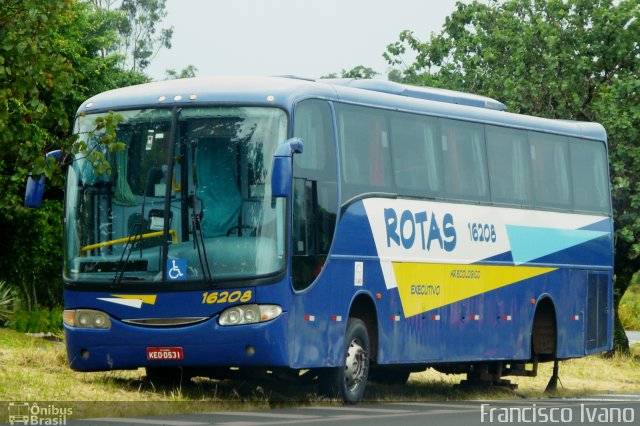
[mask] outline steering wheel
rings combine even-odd
[[[257,228],[253,226],[247,225],[238,225],[229,229],[226,234],[227,237],[230,237],[234,232],[239,235],[239,231],[242,229],[247,229],[251,231],[246,234],[249,236],[255,237],[257,234]]]

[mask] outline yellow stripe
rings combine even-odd
[[[405,317],[413,316],[434,309],[438,308],[493,290],[553,271],[558,268],[551,268],[520,266],[505,266],[405,263],[392,263]]]
[[[149,305],[154,305],[157,297],[157,295],[130,295],[116,294],[112,294],[111,296],[123,299],[136,300],[140,300],[144,303],[151,304]]]

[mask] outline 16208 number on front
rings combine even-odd
[[[203,293],[202,298],[202,304],[230,303],[242,302],[243,303],[249,302],[252,298],[252,290],[246,290],[244,291],[238,290],[234,291],[223,291],[207,292]]]

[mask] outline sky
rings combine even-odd
[[[189,65],[195,65],[198,76],[215,75],[292,75],[316,78],[360,65],[372,68],[384,79],[390,68],[382,56],[388,44],[398,41],[400,32],[406,29],[413,31],[420,40],[427,40],[432,32],[440,32],[446,17],[455,9],[455,0],[167,0],[167,16],[158,28],[174,27],[172,48],[161,50],[146,71],[154,80],[166,79],[165,70],[172,69],[179,71]]]

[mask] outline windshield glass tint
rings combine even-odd
[[[286,139],[286,115],[277,108],[193,108],[180,110],[173,137],[171,110],[140,110],[119,112],[124,120],[118,125],[116,141],[124,143],[125,149],[111,153],[97,143],[97,135],[92,133],[97,115],[79,117],[76,130],[90,150],[101,151],[111,166],[111,173],[98,173],[86,158],[77,157],[69,169],[65,219],[65,275],[69,280],[98,281],[224,280],[269,275],[282,269],[284,254],[284,203],[281,198],[272,203],[270,186],[272,157],[278,144]],[[163,263],[163,249],[167,238],[167,263]],[[171,171],[169,157],[173,150],[173,164]]]

